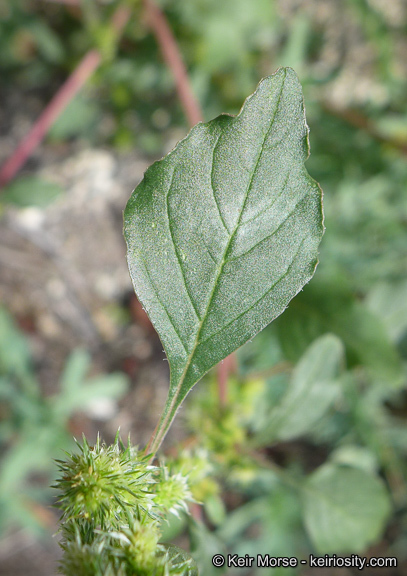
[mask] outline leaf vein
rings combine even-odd
[[[192,362],[193,357],[199,341],[199,337],[203,327],[209,309],[213,300],[217,285],[225,264],[225,258],[230,245],[235,233],[239,226],[240,222],[251,188],[254,176],[263,152],[265,142],[273,126],[276,115],[279,107],[287,73],[286,72],[282,82],[273,117],[270,122],[270,126],[264,138],[263,143],[254,168],[252,176],[249,182],[241,212],[237,223],[233,231],[225,248],[222,260],[220,264],[208,302],[207,306],[199,325],[196,336],[195,342],[181,375],[175,388],[170,405],[168,406],[168,410],[162,424],[164,430],[178,404],[179,400],[179,395],[181,391],[185,377]]]
[[[174,250],[180,269],[181,275],[186,292],[191,304],[199,321],[200,319],[200,315],[194,302],[191,295],[187,285],[181,260],[179,256],[173,233],[170,216],[169,198],[169,194],[171,190],[174,180],[175,170],[172,172],[170,184],[166,196],[166,210],[168,225],[172,243]]]
[[[258,218],[266,212],[272,208],[282,195],[286,189],[291,172],[289,171],[283,183],[282,188],[280,192],[276,198],[274,199],[272,203],[267,206],[257,214],[242,223],[245,226]]]
[[[303,238],[287,269],[281,277],[257,300],[247,309],[225,325],[218,331],[211,335],[206,339],[199,342],[198,345],[204,344],[213,338],[239,319],[239,318],[243,316],[249,312],[277,286],[280,282],[286,278],[290,271],[297,257],[301,250],[303,243],[304,245],[305,238]]]
[[[214,145],[212,153],[212,164],[211,168],[210,179],[212,195],[214,199],[222,224],[229,236],[230,232],[226,224],[222,215],[218,201],[216,197],[214,183],[213,176],[215,160],[215,152],[218,145],[223,132],[221,129],[219,134]]]
[[[174,395],[174,402],[176,402],[177,395],[181,389],[184,379],[190,365],[199,341],[199,337],[209,310],[213,300],[217,285],[225,264],[226,263],[225,258],[232,240],[239,226],[241,217],[253,182],[254,175],[256,171],[264,148],[264,144],[273,126],[274,122],[279,106],[284,86],[286,74],[281,85],[279,96],[276,105],[273,117],[270,122],[270,126],[265,135],[262,146],[255,165],[252,176],[249,182],[246,192],[245,197],[239,218],[227,244],[225,248],[222,260],[220,264],[208,302],[206,309],[197,332],[195,343],[185,367]]]
[[[229,263],[237,260],[245,256],[254,250],[260,245],[265,242],[273,236],[278,233],[278,232],[287,221],[294,215],[295,211],[303,202],[303,201],[308,199],[308,195],[306,193],[295,205],[292,210],[279,224],[272,232],[249,249],[245,252],[238,255],[232,258],[227,259],[224,263]]]

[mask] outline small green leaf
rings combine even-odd
[[[3,374],[9,372],[14,373],[21,364],[27,365],[30,360],[29,348],[27,340],[17,328],[14,320],[5,308],[0,307],[0,368]]]
[[[99,107],[95,101],[81,94],[79,94],[71,100],[67,106],[52,126],[48,134],[49,137],[56,140],[62,140],[73,137],[84,135],[88,136],[94,129],[98,122],[99,116]]]
[[[369,293],[366,301],[369,310],[376,314],[382,321],[392,342],[398,343],[407,332],[407,280],[396,282],[383,282],[375,284]]]
[[[39,52],[45,59],[52,63],[61,63],[65,56],[64,45],[61,36],[55,33],[50,26],[46,25],[45,22],[39,19],[31,18],[27,24],[27,28],[34,37]]]
[[[348,365],[352,366],[362,364],[367,368],[374,379],[386,386],[397,386],[403,382],[403,376],[402,365],[396,349],[390,340],[382,321],[376,315],[371,312],[363,302],[356,301],[352,292],[346,288],[341,287],[334,281],[323,281],[319,278],[298,296],[284,315],[276,322],[282,347],[287,358],[292,361],[296,361],[304,352],[310,341],[329,331],[340,337],[345,346]]]
[[[191,549],[191,553],[197,564],[199,572],[202,576],[218,576],[225,573],[226,567],[213,567],[212,558],[218,554],[226,555],[225,546],[213,531],[212,533],[203,523],[189,518],[189,533]]]
[[[302,90],[295,72],[289,68],[281,68],[274,75],[264,79],[236,117],[222,115],[207,124],[199,123],[165,158],[151,166],[128,202],[125,212],[125,235],[128,247],[128,264],[136,292],[158,332],[167,354],[171,370],[170,392],[152,449],[156,450],[182,401],[194,384],[212,367],[255,335],[280,314],[313,274],[317,263],[317,249],[323,233],[321,195],[320,187],[307,173],[304,164],[309,154],[308,129],[305,119]]]
[[[303,493],[304,519],[307,530],[315,546],[319,553],[355,553],[362,552],[380,536],[383,530],[390,511],[390,502],[388,494],[384,485],[378,477],[359,469],[344,467],[332,464],[326,464],[318,469],[310,476],[304,486]]]
[[[71,415],[74,411],[86,408],[99,398],[118,399],[126,392],[128,382],[124,374],[116,373],[89,378],[86,377],[90,367],[91,359],[89,355],[85,350],[77,349],[70,356],[66,364],[62,375],[60,384],[61,392],[52,399],[52,406],[55,413],[59,418],[65,418]]]
[[[260,437],[264,440],[278,439],[285,440],[294,438],[306,433],[311,430],[313,425],[323,416],[338,396],[340,389],[337,380],[344,357],[344,350],[341,340],[330,333],[317,339],[307,350],[300,360],[294,371],[289,387],[280,404],[272,412],[269,419],[270,423],[266,430],[260,432]]]
[[[330,454],[330,461],[338,465],[344,465],[360,469],[373,474],[377,471],[378,467],[377,459],[374,453],[367,448],[361,446],[350,444],[340,446]]]
[[[89,353],[82,349],[75,349],[70,355],[65,365],[61,378],[60,388],[61,388],[62,395],[69,395],[69,393],[74,393],[78,389],[80,389],[83,384],[91,365],[91,359]]]
[[[113,373],[83,382],[81,387],[66,392],[62,395],[56,395],[54,398],[53,409],[56,415],[60,418],[67,418],[76,411],[85,410],[92,407],[98,399],[107,399],[116,400],[122,397],[125,393],[128,387],[128,382],[126,376],[121,373]]]
[[[61,194],[62,190],[58,184],[36,177],[28,176],[30,177],[21,177],[10,183],[3,191],[1,201],[7,203],[22,207],[34,206],[43,208],[50,204]]]

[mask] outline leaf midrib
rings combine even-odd
[[[226,257],[231,243],[240,225],[241,219],[244,212],[249,195],[258,166],[264,151],[265,143],[269,135],[274,124],[274,121],[278,111],[287,74],[284,70],[284,76],[272,119],[271,119],[269,128],[266,133],[254,168],[246,191],[243,204],[236,224],[231,234],[228,242],[225,248],[219,268],[211,291],[206,309],[200,320],[195,340],[195,342],[180,378],[166,416],[163,423],[164,430],[173,411],[178,405],[178,399],[185,377],[194,357],[195,351],[199,343],[199,338],[209,310],[212,303],[215,291],[223,271],[224,266],[226,263]],[[218,141],[221,137],[220,134]]]

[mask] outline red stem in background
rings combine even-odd
[[[161,50],[163,58],[173,74],[175,80],[177,92],[189,124],[193,126],[197,123],[203,120],[203,115],[199,104],[193,93],[189,80],[187,72],[175,39],[166,19],[164,15],[152,0],[143,0],[146,12],[148,23],[152,30],[156,38]]]
[[[221,362],[218,364],[217,371],[217,378],[218,388],[219,402],[221,407],[226,407],[228,399],[227,397],[228,383],[228,378],[231,373],[236,373],[237,369],[236,357],[234,353],[232,353]]]
[[[61,87],[47,106],[34,125],[8,160],[3,165],[0,170],[0,186],[4,186],[11,181],[19,170],[25,163],[34,150],[41,142],[52,125],[58,117],[84,85],[93,73],[98,67],[102,59],[101,55],[97,50],[93,49],[86,54],[77,67]],[[130,17],[130,10],[126,7],[120,7],[114,14],[112,18],[112,26],[119,35]]]
[[[30,131],[25,137],[9,159],[5,162],[0,171],[0,185],[4,186],[11,180],[25,163],[35,148],[39,145],[54,122],[100,64],[101,58],[100,54],[95,50],[91,50],[86,55],[72,74],[61,87],[47,106]]]
[[[196,502],[191,502],[189,505],[189,510],[191,514],[192,517],[198,522],[203,522],[203,514],[202,505]]]

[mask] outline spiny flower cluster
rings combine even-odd
[[[192,576],[197,573],[191,559],[177,552],[174,556],[173,548],[159,544],[161,521],[169,511],[187,510],[185,499],[191,499],[186,478],[180,474],[171,476],[163,465],[159,468],[150,464],[151,456],[142,455],[129,443],[126,447],[117,436],[114,445],[108,446],[98,440],[93,447],[84,439],[78,453],[68,454],[65,461],[57,461],[61,475],[55,486],[60,492],[58,506],[62,511],[61,529],[62,535],[61,547],[64,551],[60,569],[67,576]]]
[[[139,517],[145,513],[151,514],[154,507],[152,486],[156,483],[156,477],[157,468],[149,465],[150,457],[139,457],[136,450],[128,443],[127,447],[117,438],[113,445],[107,446],[98,439],[95,445],[91,448],[84,437],[83,445],[77,444],[81,452],[74,454],[67,454],[67,461],[57,461],[61,476],[55,486],[61,493],[58,503],[63,512],[63,520],[74,518],[91,519],[94,523],[102,526],[122,512],[132,508]]]
[[[160,469],[160,480],[156,485],[155,491],[156,497],[154,501],[156,505],[162,508],[169,514],[174,514],[179,517],[179,513],[183,511],[188,513],[187,501],[194,501],[188,483],[187,477],[180,473],[170,475],[167,467],[162,465]]]

